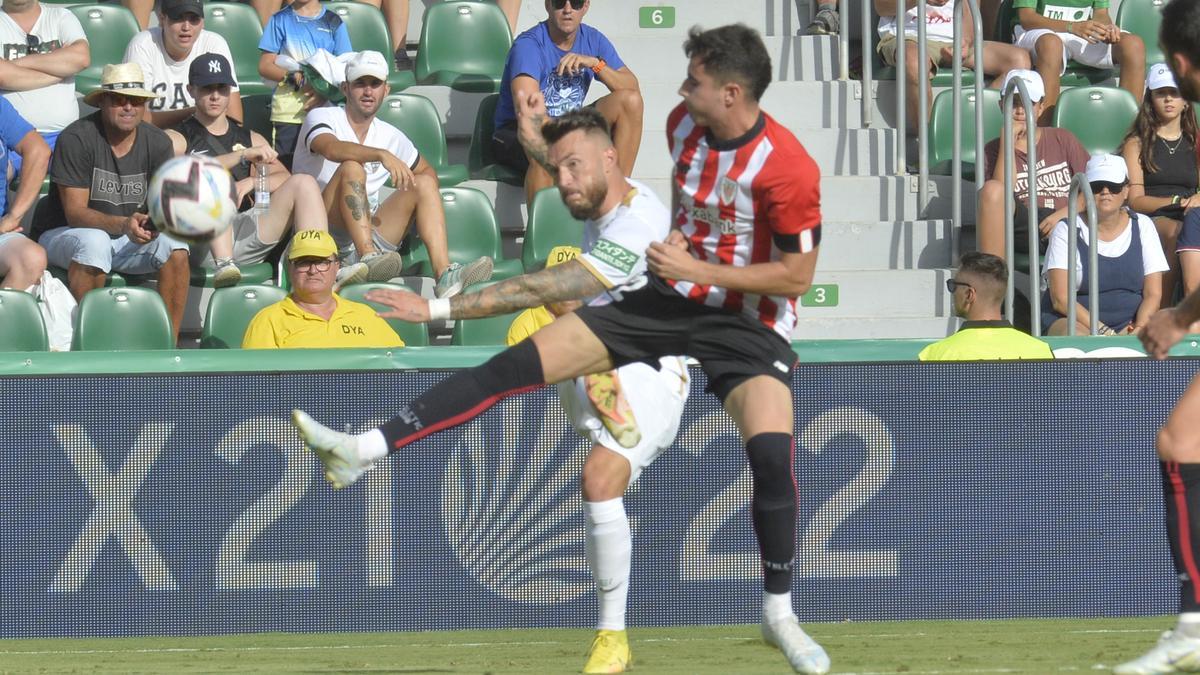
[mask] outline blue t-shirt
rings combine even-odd
[[[33,126],[20,115],[11,103],[6,99],[0,96],[0,169],[6,167],[9,160],[9,153],[15,151],[16,147],[26,134],[34,130]],[[7,213],[7,192],[8,182],[6,170],[0,170],[0,214]]]
[[[347,29],[340,16],[321,6],[321,13],[314,17],[299,16],[289,4],[270,17],[258,46],[260,50],[277,54],[287,54],[299,61],[307,58],[319,49],[323,49],[335,55],[353,51]]]
[[[595,75],[590,69],[582,69],[574,75],[559,76],[554,69],[568,52],[601,58],[615,71],[625,65],[608,39],[597,30],[581,23],[570,52],[559,49],[551,40],[546,23],[543,21],[519,35],[511,47],[504,70],[494,121],[495,127],[499,128],[515,119],[515,109],[512,97],[511,85],[513,78],[525,74],[538,81],[550,116],[555,117],[582,106]]]

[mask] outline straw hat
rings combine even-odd
[[[88,93],[83,100],[89,106],[97,107],[101,96],[107,93],[114,93],[132,97],[155,99],[160,97],[145,88],[143,70],[138,63],[107,64],[103,69],[99,87]]]

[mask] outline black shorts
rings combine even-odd
[[[529,167],[529,159],[518,138],[515,120],[495,130],[491,139],[493,155],[497,163],[515,170],[524,175]]]
[[[792,369],[798,360],[788,341],[761,323],[739,312],[704,305],[683,297],[655,275],[647,274],[648,283],[639,289],[623,293],[621,300],[608,305],[582,307],[575,313],[605,345],[616,366],[639,361],[647,361],[670,355],[685,355],[698,360],[708,379],[708,390],[723,401],[734,388],[746,380],[761,375],[768,375],[790,386]]]

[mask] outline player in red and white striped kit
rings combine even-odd
[[[819,170],[795,138],[759,109],[759,101],[771,78],[771,61],[759,34],[740,24],[704,31],[693,28],[683,48],[691,61],[680,93],[685,102],[670,116],[671,148],[675,162],[674,227],[666,242],[653,242],[645,253],[649,272],[619,287],[599,277],[611,303],[594,303],[562,317],[478,367],[457,372],[429,390],[380,428],[355,436],[327,429],[299,410],[292,417],[307,445],[317,451],[335,487],[351,483],[377,460],[425,436],[469,420],[507,395],[636,362],[682,353],[696,359],[742,435],[753,476],[752,522],[760,550],[764,576],[763,637],[782,650],[796,672],[826,674],[831,664],[823,649],[800,629],[790,598],[798,501],[793,466],[793,414],[790,383],[796,356],[788,342],[796,320],[795,300],[811,286],[820,240]],[[468,318],[581,297],[577,266],[561,265],[496,285],[497,292],[423,302],[409,320]],[[568,207],[584,199],[581,185],[597,180],[582,157],[568,152],[549,161]],[[630,264],[641,256],[615,245],[602,248],[612,264]]]

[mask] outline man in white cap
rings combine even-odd
[[[148,185],[157,168],[173,156],[172,143],[164,132],[141,120],[147,102],[157,97],[144,87],[142,70],[136,63],[106,65],[98,88],[84,96],[84,103],[100,109],[66,127],[59,137],[51,162],[49,195],[38,204],[33,220],[32,237],[45,247],[50,264],[68,269],[68,284],[73,295],[80,300],[89,291],[104,286],[109,271],[136,274],[157,274],[159,291],[167,307],[177,340],[189,284],[188,245],[154,230],[145,211]]]
[[[413,221],[429,254],[430,262],[437,277],[437,297],[450,297],[469,285],[490,279],[493,261],[485,256],[463,265],[448,261],[445,219],[436,171],[423,159],[409,138],[394,126],[375,117],[381,103],[388,94],[388,65],[382,53],[364,50],[347,63],[345,82],[340,86],[346,98],[345,108],[321,107],[308,112],[300,131],[293,167],[296,172],[315,176],[322,189],[330,226],[346,262],[360,260],[368,265],[370,281],[384,281],[400,274],[401,260],[397,250]],[[389,178],[396,189],[384,199],[380,192]]]
[[[1066,216],[1070,181],[1075,174],[1085,171],[1089,154],[1072,133],[1065,129],[1036,126],[1041,113],[1045,93],[1041,76],[1036,71],[1021,69],[1011,71],[1005,79],[1002,90],[1015,78],[1021,78],[1033,105],[1035,120],[1027,120],[1020,95],[1014,95],[1012,125],[1014,144],[1013,191],[1016,203],[1013,215],[1015,251],[1028,253],[1028,177],[1027,153],[1030,142],[1035,143],[1038,162],[1037,177],[1037,216],[1042,247],[1055,224]],[[1001,136],[985,146],[985,182],[978,195],[977,222],[978,250],[1003,258],[1006,254],[1004,220],[1006,139]]]

